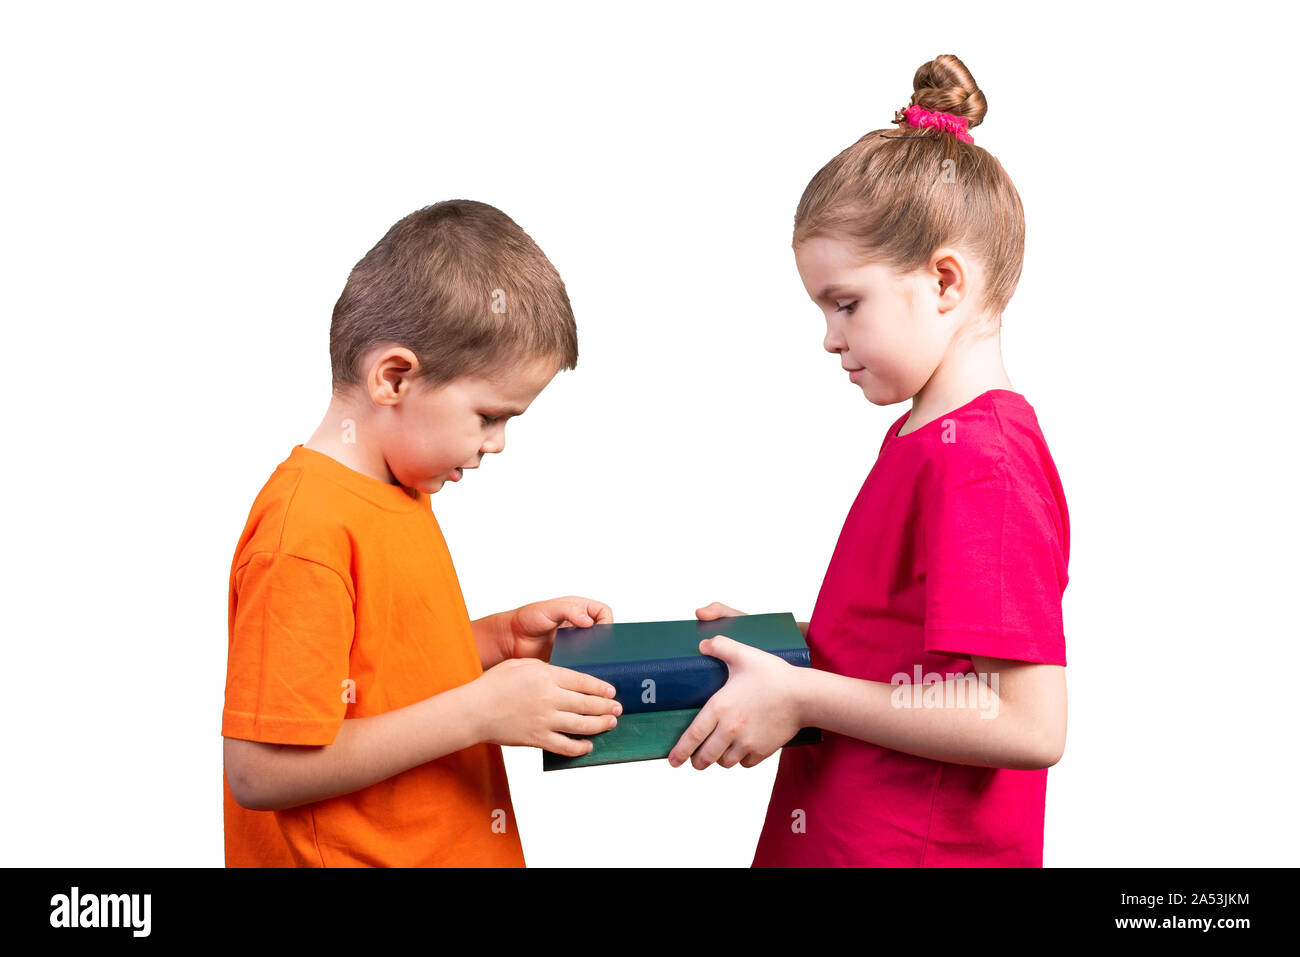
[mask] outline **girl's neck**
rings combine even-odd
[[[899,435],[907,434],[935,419],[964,405],[983,393],[995,389],[1014,390],[1004,367],[1000,347],[1000,334],[996,333],[976,339],[964,340],[956,338],[928,381],[913,398],[911,412],[899,431]]]

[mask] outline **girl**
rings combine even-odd
[[[824,728],[823,744],[783,750],[753,865],[1041,866],[1046,770],[1062,755],[1066,730],[1065,648],[1061,612],[1069,549],[1068,513],[1058,474],[1030,404],[1012,388],[1000,356],[999,321],[1021,273],[1025,222],[1018,193],[1000,163],[969,136],[988,110],[984,96],[959,58],[943,54],[917,70],[910,107],[895,114],[896,129],[872,131],[832,160],[809,183],[797,208],[792,247],[804,288],[827,317],[825,346],[871,403],[883,406],[912,398],[911,410],[893,423],[844,524],[805,633],[813,667],[800,668],[722,636],[701,642],[701,650],[728,663],[729,679],[674,746],[670,763],[752,767],[776,751],[804,725]],[[705,620],[744,613],[715,602],[695,613]]]

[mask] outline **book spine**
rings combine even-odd
[[[615,686],[615,697],[622,705],[624,714],[700,708],[727,681],[728,673],[726,663],[706,655],[570,666],[574,670],[590,674]],[[806,647],[769,652],[798,667],[810,667],[810,653]]]

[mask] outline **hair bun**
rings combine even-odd
[[[980,125],[987,112],[987,101],[967,68],[956,55],[943,54],[924,64],[916,72],[913,79],[914,90],[909,105],[920,105],[930,110],[947,113],[968,119],[968,129]]]

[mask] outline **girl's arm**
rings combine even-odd
[[[968,678],[948,679],[930,688],[872,682],[809,669],[797,686],[798,712],[805,726],[814,726],[897,750],[940,761],[997,768],[1034,769],[1055,765],[1063,753],[1066,733],[1066,686],[1063,666],[972,656],[972,664],[984,687],[978,687]]]
[[[752,766],[774,753],[802,727],[812,726],[934,760],[991,767],[1034,769],[1054,765],[1063,752],[1066,723],[1065,669],[1060,666],[972,656],[975,673],[986,676],[981,686],[969,677],[948,679],[932,686],[894,685],[793,666],[775,656],[722,637],[702,641],[701,650],[725,661],[730,672],[727,684],[711,698],[668,756],[674,767],[689,758],[697,769],[711,764]]]

